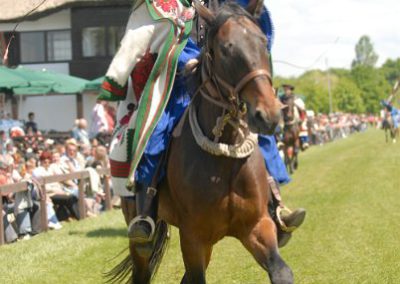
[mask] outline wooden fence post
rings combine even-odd
[[[41,192],[40,206],[41,224],[41,228],[43,232],[46,232],[48,229],[48,225],[47,206],[47,200],[46,185],[45,181],[42,181],[42,182],[39,189]]]
[[[3,219],[3,203],[1,193],[0,196],[0,227],[0,245],[3,245],[5,242],[5,235]]]
[[[79,197],[78,201],[79,205],[79,218],[80,220],[85,218],[86,213],[85,206],[84,193],[85,179],[82,175],[79,180],[79,186],[78,184],[79,192]]]
[[[110,177],[107,175],[105,175],[104,178],[104,182],[105,200],[105,206],[107,211],[112,209],[111,199],[110,184]]]

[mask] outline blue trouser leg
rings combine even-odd
[[[258,135],[258,142],[268,171],[271,176],[280,184],[285,184],[290,182],[290,178],[287,172],[285,165],[280,156],[276,143],[274,136],[262,135]]]

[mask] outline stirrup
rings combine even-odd
[[[137,243],[144,243],[152,241],[154,237],[156,228],[155,223],[151,217],[139,215],[132,219],[128,227],[128,237]],[[147,223],[150,227],[151,231],[150,235],[146,238],[145,238],[141,236],[134,236],[134,232],[132,227],[143,221]]]
[[[278,206],[276,210],[276,215],[280,228],[283,232],[290,233],[291,233],[298,228],[295,226],[287,226],[281,218],[281,214],[282,212],[286,212],[289,214],[293,213],[292,212],[288,207],[284,206],[283,207],[279,206]]]

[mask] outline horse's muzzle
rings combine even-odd
[[[249,126],[251,131],[255,133],[267,135],[270,135],[274,134],[276,128],[279,122],[280,117],[280,113],[278,112],[274,117],[270,118],[265,112],[258,110],[256,110],[254,114],[249,113]]]

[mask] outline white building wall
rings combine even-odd
[[[76,95],[53,95],[51,96],[24,96],[19,98],[19,118],[27,121],[28,113],[33,111],[35,114],[35,121],[36,121],[40,130],[51,130],[64,131],[71,130],[77,115],[76,110]]]
[[[35,112],[35,119],[38,125],[41,130],[47,130],[67,131],[72,129],[74,121],[77,117],[76,95],[49,95],[47,96],[25,96],[19,97],[19,118],[22,120],[27,120],[28,114],[30,112]],[[89,128],[91,123],[91,117],[92,111],[96,103],[97,94],[93,93],[83,93],[83,117],[87,120]]]

